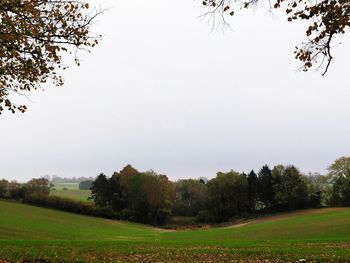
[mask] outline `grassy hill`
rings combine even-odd
[[[350,261],[350,208],[332,209],[317,209],[279,215],[253,221],[242,225],[191,231],[167,231],[142,225],[119,221],[115,221],[78,215],[42,208],[0,201],[0,258],[18,260],[40,258],[55,262],[119,262],[192,262],[221,262],[244,259],[253,262],[258,262],[263,259],[276,260],[297,260],[302,259],[327,262],[332,261]]]

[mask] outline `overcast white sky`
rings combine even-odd
[[[293,47],[304,39],[303,27],[285,22],[285,16],[273,18],[267,14],[264,6],[255,11],[244,11],[231,20],[232,30],[224,33],[219,29],[211,32],[207,22],[198,20],[198,16],[205,11],[200,8],[200,1],[178,0],[174,2],[161,0],[143,1],[100,0],[95,2],[101,7],[110,9],[99,17],[94,30],[105,35],[102,43],[90,54],[82,54],[82,66],[70,68],[64,75],[66,83],[62,89],[48,86],[45,91],[30,93],[29,111],[25,114],[7,114],[0,116],[1,141],[0,176],[21,181],[49,174],[67,177],[80,176],[94,176],[101,172],[109,174],[129,163],[141,170],[153,169],[158,172],[166,174],[172,179],[204,176],[213,177],[217,171],[237,170],[246,171],[259,168],[266,163],[272,166],[279,164],[294,164],[304,172],[313,171],[323,172],[338,157],[350,154],[350,89],[347,79],[350,56],[348,50],[349,42],[341,38],[342,44],[334,49],[335,60],[328,74],[322,78],[321,72],[297,73],[299,64],[293,60]]]

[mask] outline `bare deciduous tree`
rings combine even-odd
[[[244,0],[203,0],[202,4],[207,8],[207,12],[203,15],[208,15],[213,22],[219,16],[222,22],[226,25],[225,15],[229,15],[233,16],[236,10],[244,8],[249,8],[261,2],[266,1],[269,5],[271,10],[273,9],[284,8],[286,13],[287,18],[289,22],[303,20],[309,21],[309,24],[305,31],[308,40],[304,43],[295,48],[295,58],[302,62],[302,69],[306,71],[318,64],[317,68],[324,66],[323,76],[326,74],[333,59],[331,52],[332,42],[335,35],[344,34],[350,25],[350,0],[323,0],[319,1],[315,0]]]

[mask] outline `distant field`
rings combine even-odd
[[[65,188],[69,190],[78,190],[79,188],[79,183],[57,183],[53,185],[56,190],[63,190]]]
[[[62,197],[69,198],[81,201],[88,201],[88,197],[90,196],[91,192],[90,190],[79,190],[79,184],[77,183],[58,183],[60,184],[55,184],[54,189],[56,190],[51,190],[50,195],[58,196]],[[68,190],[63,190],[65,188]]]
[[[256,220],[245,225],[190,231],[169,231],[132,223],[95,218],[30,206],[0,201],[0,258],[16,260],[40,258],[55,262],[176,262],[227,262],[233,260],[243,260],[253,262],[260,262],[264,259],[272,261],[280,260],[287,261],[296,261],[303,258],[309,261],[325,262],[350,261],[350,208],[309,210],[296,213],[292,213]]]
[[[54,190],[50,192],[50,195],[63,197],[81,201],[88,201],[88,197],[90,196],[91,192],[90,190],[81,190],[77,189],[79,190]]]

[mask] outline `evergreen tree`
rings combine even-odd
[[[120,174],[116,172],[115,172],[108,181],[109,184],[110,196],[111,207],[115,210],[117,211],[121,211],[122,209],[126,208],[127,202],[126,197],[123,191],[123,188],[120,181]]]
[[[110,190],[108,178],[102,173],[101,173],[92,184],[91,192],[91,196],[90,199],[92,199],[97,206],[102,207],[107,207],[110,203]]]
[[[268,165],[264,165],[261,169],[258,174],[258,178],[259,182],[258,186],[259,199],[264,203],[265,209],[266,210],[270,210],[273,206],[274,197],[274,193],[272,175],[271,171]]]
[[[248,186],[249,204],[251,213],[252,212],[254,212],[256,208],[256,204],[258,197],[258,185],[259,183],[258,178],[253,169],[247,176]]]

